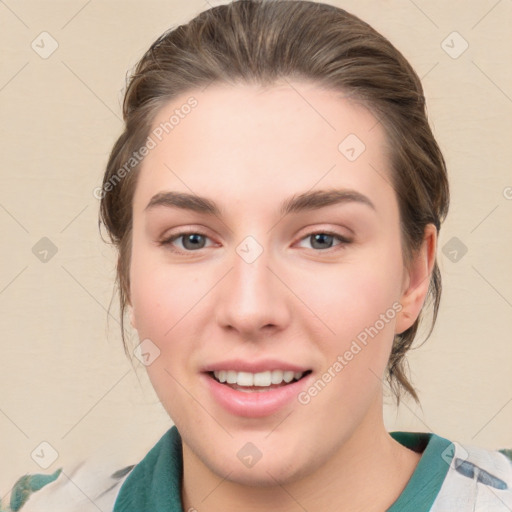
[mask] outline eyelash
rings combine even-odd
[[[186,254],[198,252],[202,249],[196,250],[198,251],[177,249],[171,244],[176,240],[191,234],[196,234],[206,238],[210,238],[204,233],[197,230],[186,230],[173,235],[157,243],[160,246],[164,246],[169,247],[171,251],[180,254]],[[311,249],[316,252],[330,252],[343,249],[353,241],[335,232],[324,230],[320,231],[315,231],[308,234],[301,238],[300,241],[308,238],[314,235],[321,234],[331,236],[339,240],[340,243],[330,248],[324,249]]]

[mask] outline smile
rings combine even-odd
[[[240,388],[254,388],[252,387],[268,388],[292,382],[293,380],[298,381],[307,373],[312,371],[302,372],[297,372],[281,370],[274,370],[255,373],[247,372],[238,372],[234,370],[221,370],[212,372],[214,377],[218,382],[230,384]]]
[[[312,371],[299,372],[278,370],[265,371],[257,373],[239,372],[232,370],[207,371],[201,374],[201,378],[214,402],[230,414],[241,417],[256,418],[268,416],[278,412],[286,406],[290,407],[297,403],[296,397],[306,389],[312,379]]]

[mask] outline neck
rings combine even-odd
[[[371,413],[347,441],[322,465],[314,471],[295,481],[265,486],[250,486],[241,484],[228,476],[223,478],[212,472],[184,443],[183,447],[184,463],[184,477],[182,489],[182,500],[185,511],[195,511],[194,505],[204,512],[229,512],[243,510],[247,512],[261,512],[271,509],[286,512],[301,510],[314,510],[318,512],[379,512],[390,507],[402,492],[422,456],[395,441],[385,429],[381,414]],[[376,407],[374,411],[383,410]]]

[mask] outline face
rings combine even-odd
[[[143,161],[133,201],[133,228],[130,291],[133,325],[150,349],[147,369],[152,385],[183,438],[185,461],[194,459],[212,472],[240,483],[271,485],[299,478],[325,464],[356,436],[370,438],[382,415],[382,382],[394,335],[410,326],[418,313],[407,301],[411,279],[403,264],[398,205],[391,183],[385,136],[381,126],[370,112],[338,94],[313,84],[294,82],[265,89],[251,85],[210,85],[206,90],[189,92],[161,109],[153,124],[155,145]],[[167,133],[160,128],[177,110],[183,113]],[[192,95],[198,103],[194,108],[182,108]]]

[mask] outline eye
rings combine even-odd
[[[187,252],[191,252],[205,248],[205,241],[210,238],[203,233],[196,231],[185,231],[173,235],[159,242],[159,245],[168,246],[175,252],[182,253]],[[181,239],[182,243],[182,247],[174,248],[174,242]]]
[[[173,252],[181,253],[192,252],[206,248],[206,241],[210,238],[205,234],[198,231],[185,231],[174,234],[158,243],[162,246],[169,246]],[[303,241],[309,239],[314,250],[326,251],[340,245],[340,249],[352,242],[345,237],[334,232],[324,231],[320,231],[311,233],[301,239]],[[181,247],[176,247],[175,242],[181,239]],[[338,243],[333,245],[334,240],[338,240]]]
[[[334,240],[338,239],[339,243],[334,245],[335,246],[343,246],[339,248],[341,249],[352,241],[334,232],[323,231],[308,234],[308,235],[300,240],[310,240],[313,249],[318,250],[328,250],[333,248],[333,244]]]

